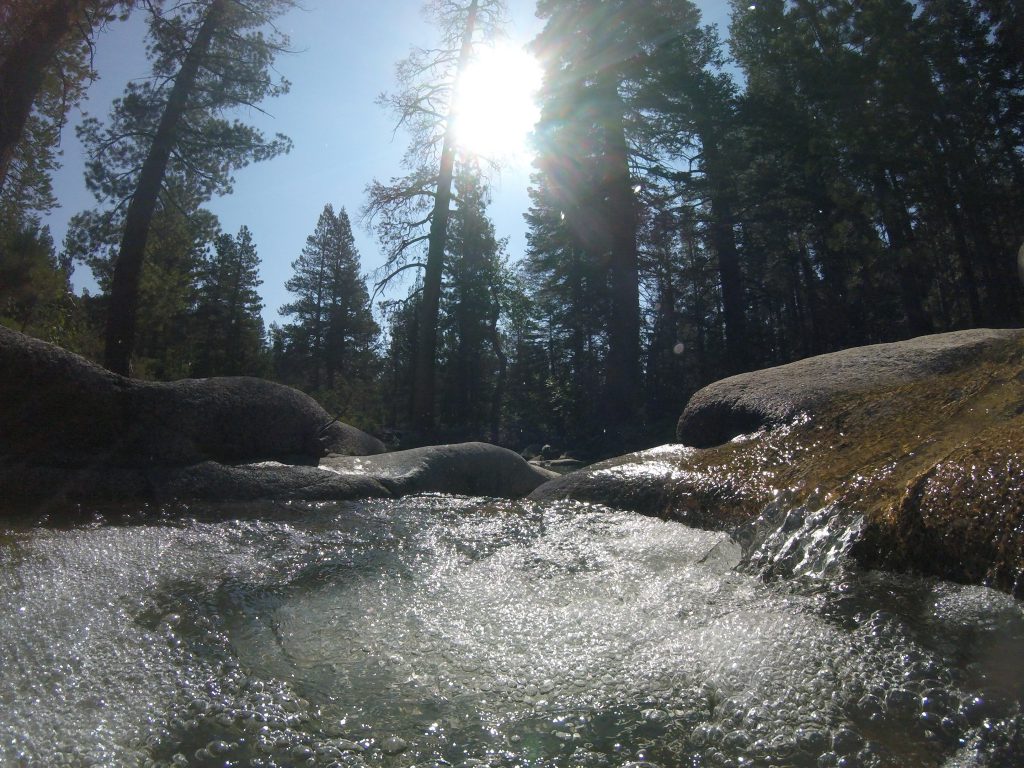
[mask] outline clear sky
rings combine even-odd
[[[304,8],[294,10],[279,19],[279,27],[289,35],[294,54],[280,56],[275,67],[292,83],[290,94],[263,104],[270,117],[257,113],[241,116],[269,134],[281,131],[295,142],[291,154],[238,171],[233,195],[213,200],[207,207],[219,217],[223,230],[234,234],[243,224],[252,231],[262,262],[264,316],[267,322],[279,321],[278,307],[290,299],[283,285],[291,274],[291,262],[299,255],[325,204],[348,209],[365,273],[380,267],[384,257],[374,237],[357,222],[367,184],[401,174],[406,138],[402,133],[393,136],[394,118],[374,102],[380,92],[394,88],[395,66],[414,45],[432,46],[432,29],[421,14],[421,0],[300,0]],[[142,13],[128,22],[112,25],[97,41],[95,64],[101,78],[90,89],[83,111],[105,120],[112,100],[121,94],[128,80],[147,76]],[[525,247],[525,225],[522,217],[528,206],[527,185],[530,170],[524,162],[520,167],[507,167],[492,181],[493,203],[490,212],[499,237],[509,237],[509,256],[519,258]],[[54,181],[61,206],[46,219],[58,244],[62,242],[70,216],[95,204],[84,185],[82,148],[69,127],[62,138],[63,164]],[[509,0],[511,42],[525,45],[540,29],[533,0]],[[725,27],[727,7],[725,0],[703,0],[704,21]],[[74,280],[77,289],[93,286],[87,268],[79,264]],[[77,110],[71,117],[71,126],[81,117]]]

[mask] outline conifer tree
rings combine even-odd
[[[502,24],[506,0],[430,0],[425,7],[435,22],[441,39],[438,47],[429,50],[417,49],[398,67],[399,88],[396,93],[382,96],[381,102],[393,109],[400,125],[409,130],[411,142],[404,161],[411,172],[386,184],[376,181],[368,188],[369,199],[363,211],[363,219],[374,226],[389,255],[381,285],[408,268],[423,269],[414,372],[412,419],[422,438],[430,437],[435,423],[436,382],[435,377],[439,317],[453,183],[456,172],[457,147],[455,140],[453,104],[459,81],[479,40],[493,37]],[[426,247],[421,260],[413,255]]]
[[[539,389],[551,399],[535,416],[548,427],[547,437],[561,442],[579,444],[593,437],[599,414],[603,411],[602,372],[607,366],[606,328],[610,302],[606,267],[587,246],[586,232],[568,224],[573,218],[587,216],[591,210],[583,192],[600,189],[597,185],[581,184],[571,196],[553,193],[550,185],[562,183],[563,174],[535,174],[530,192],[532,204],[526,216],[528,225],[527,252],[522,267],[524,280],[531,289],[534,317],[532,328],[522,328],[516,343],[517,355],[535,356],[531,346],[540,345],[547,364]],[[575,208],[564,211],[568,200]],[[581,173],[586,165],[573,166]],[[513,375],[513,383],[522,375]]]
[[[602,402],[610,433],[614,435],[637,416],[641,388],[639,279],[637,245],[638,213],[630,164],[627,89],[634,61],[642,50],[629,22],[634,5],[623,0],[607,3],[591,0],[547,1],[538,4],[538,15],[547,21],[534,45],[545,68],[539,135],[542,173],[547,175],[559,212],[590,259],[601,265],[607,276],[608,314]]]
[[[294,273],[285,286],[297,298],[280,309],[281,314],[295,319],[283,329],[294,356],[304,360],[306,386],[314,391],[335,389],[342,382],[365,381],[372,376],[376,360],[375,351],[379,328],[373,317],[365,282],[360,273],[360,262],[347,213],[343,207],[336,215],[330,203],[322,211],[315,229],[299,257],[292,265]]]
[[[257,288],[263,283],[259,276],[260,260],[249,229],[243,226],[235,236],[220,234],[214,239],[214,251],[205,257],[199,269],[196,305],[193,314],[194,341],[197,345],[193,375],[200,376],[229,375],[254,375],[260,372],[263,356],[264,327],[261,312],[264,306]]]
[[[189,211],[172,204],[159,207],[152,222],[140,282],[133,361],[133,374],[145,378],[168,379],[192,375],[195,347],[189,333],[196,297],[196,289],[207,253],[220,228],[216,216],[199,206]],[[101,291],[90,302],[95,313],[102,344],[102,329],[108,303],[118,243],[123,225],[122,209],[101,209],[81,212],[72,218],[64,244],[65,255],[86,264]],[[171,189],[165,191],[169,200],[188,200],[187,192]]]
[[[500,431],[500,418],[506,374],[503,347],[498,327],[505,290],[506,277],[502,259],[505,243],[496,239],[493,226],[486,213],[489,195],[476,164],[466,162],[460,168],[454,183],[460,203],[451,215],[447,244],[448,254],[445,285],[440,304],[439,382],[441,409],[439,422],[455,436],[465,439],[483,439]]]
[[[57,256],[49,229],[36,221],[26,225],[0,230],[0,323],[11,325],[24,333],[31,333],[55,342],[61,338],[62,309],[70,292],[70,270]]]
[[[115,10],[131,8],[135,0],[5,0],[0,6],[0,191],[4,191],[11,170],[25,172],[25,166],[52,163],[54,141],[70,107],[81,99],[87,79],[93,78],[88,55],[94,30],[112,18]]]
[[[78,132],[90,155],[86,182],[107,212],[107,258],[112,259],[105,359],[110,369],[127,375],[134,347],[141,278],[154,218],[166,209],[176,209],[189,215],[213,195],[231,192],[233,171],[249,163],[273,157],[291,147],[285,136],[268,139],[259,131],[229,116],[232,110],[286,92],[289,83],[270,77],[269,70],[275,55],[287,42],[278,32],[266,33],[267,23],[292,4],[290,0],[205,0],[201,2],[172,5],[166,13],[152,7],[149,28],[153,79],[129,84],[124,97],[116,101],[106,127],[94,118],[84,121]]]

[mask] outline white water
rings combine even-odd
[[[845,574],[835,547],[823,542],[829,580],[816,579],[804,556],[799,580],[764,583],[758,574],[735,570],[740,548],[723,535],[585,505],[538,506],[434,496],[390,502],[192,509],[180,521],[0,531],[0,766],[309,765],[617,766],[640,762],[662,766],[1014,766],[1023,742],[1020,703],[1024,698],[1024,612],[1014,599],[987,589],[877,574]]]

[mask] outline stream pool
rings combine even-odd
[[[0,765],[5,766],[558,766],[888,766],[965,768],[1024,765],[1024,609],[1014,598],[985,588],[830,566],[828,578],[765,579],[726,535],[582,504],[540,505],[445,496],[422,496],[399,501],[182,507],[63,527],[0,526]]]

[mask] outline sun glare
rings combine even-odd
[[[535,57],[507,42],[491,47],[482,48],[463,74],[460,82],[455,105],[455,135],[460,150],[501,164],[519,164],[527,162],[529,154],[527,140],[539,117],[539,109],[535,100],[541,81],[541,68]]]

